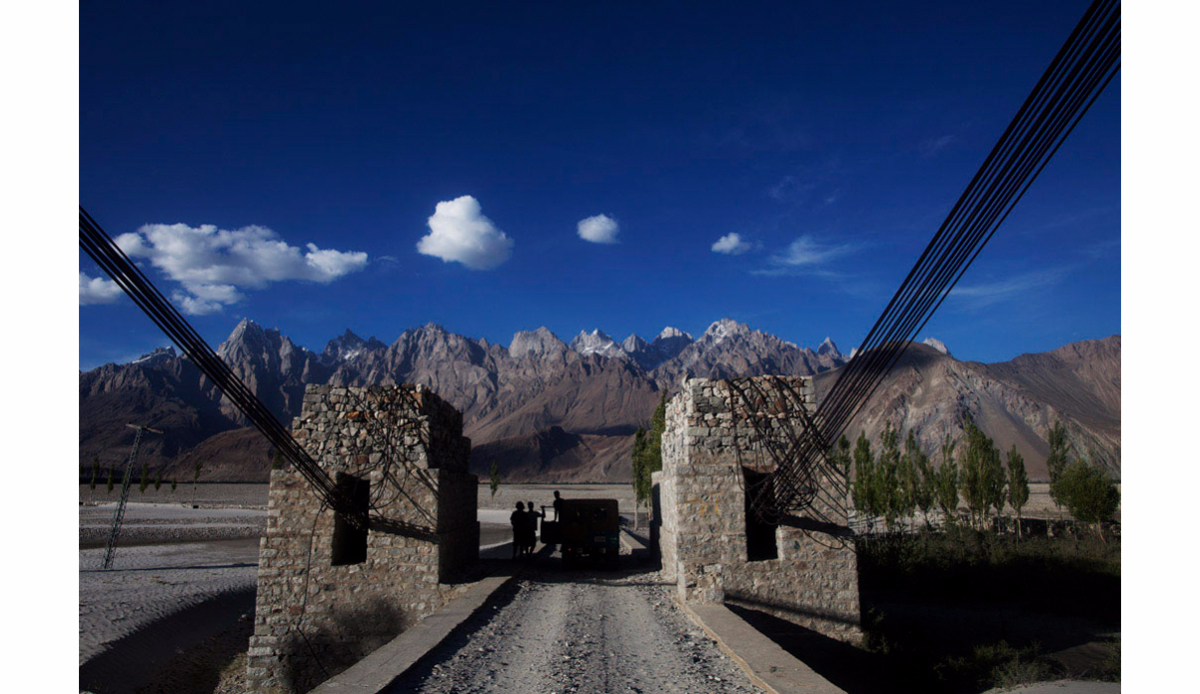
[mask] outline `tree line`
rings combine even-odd
[[[152,483],[156,492],[160,490],[164,483],[169,483],[171,493],[175,492],[177,488],[177,477],[164,481],[161,468],[157,472],[156,477],[151,478],[148,463],[143,462],[140,473],[138,486],[139,492],[144,494],[147,489]],[[94,453],[90,473],[89,489],[94,490],[101,481],[102,470],[98,454]],[[120,477],[114,466],[107,466],[103,483],[107,493],[112,493],[115,487],[120,481]],[[202,462],[198,461],[194,464],[193,487],[193,502],[195,494],[195,486],[203,466]],[[278,470],[281,466],[282,453],[276,452],[272,467]]]
[[[938,510],[948,522],[957,522],[960,506],[966,506],[968,524],[981,530],[992,513],[998,519],[1007,503],[1015,512],[1019,536],[1021,529],[1021,513],[1029,498],[1029,482],[1024,460],[1015,445],[1003,456],[993,440],[981,431],[972,419],[967,420],[960,443],[947,435],[941,446],[941,464],[935,467],[918,445],[915,430],[909,430],[901,448],[901,433],[888,422],[878,441],[878,455],[874,452],[870,441],[861,432],[852,450],[848,439],[844,435],[828,454],[831,462],[847,475],[854,469],[853,492],[855,510],[870,519],[882,518],[886,530],[890,532],[919,511],[928,529],[931,513]],[[1065,427],[1057,421],[1048,434],[1050,452],[1047,461],[1050,477],[1050,496],[1060,510],[1064,505],[1076,520],[1094,525],[1099,533],[1101,522],[1113,519],[1120,499],[1116,486],[1101,467],[1083,459],[1071,459]]]
[[[1031,496],[1025,461],[1014,444],[1005,454],[969,417],[958,442],[947,434],[941,446],[941,464],[936,466],[920,448],[915,430],[909,429],[901,444],[902,433],[888,421],[879,439],[877,455],[863,432],[852,446],[844,434],[828,453],[829,461],[849,477],[854,470],[852,489],[856,511],[870,519],[881,519],[889,532],[919,512],[926,528],[932,527],[931,516],[937,511],[950,523],[956,522],[964,505],[968,524],[982,530],[991,515],[999,519],[1006,505],[1014,510],[1020,536],[1022,511]],[[1103,522],[1113,519],[1121,499],[1115,483],[1101,466],[1084,459],[1072,458],[1066,429],[1061,422],[1055,422],[1048,432],[1049,496],[1061,512],[1064,506],[1075,520],[1093,525],[1099,533]],[[635,493],[635,510],[648,505],[652,492],[652,474],[662,469],[661,439],[665,430],[666,393],[664,392],[647,428],[637,428],[632,454],[632,483]]]
[[[638,509],[648,505],[652,492],[652,474],[662,470],[662,459],[661,442],[665,429],[666,391],[661,392],[659,404],[652,415],[649,429],[640,426],[636,431],[632,453],[632,482],[635,493],[635,525],[637,525]]]

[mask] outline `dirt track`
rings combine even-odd
[[[534,570],[475,617],[389,691],[432,694],[502,692],[605,694],[609,693],[652,693],[697,694],[715,692],[760,692],[718,647],[672,605],[666,587],[657,583],[658,573],[617,574],[609,576]]]

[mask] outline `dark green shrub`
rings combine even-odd
[[[1078,521],[1092,524],[1101,533],[1101,522],[1113,520],[1120,503],[1120,495],[1114,482],[1097,466],[1079,461],[1069,463],[1059,478],[1059,490],[1060,496],[1073,517]]]

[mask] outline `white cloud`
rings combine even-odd
[[[1038,290],[1044,289],[1058,283],[1066,274],[1069,269],[1062,267],[1028,273],[1012,277],[1008,279],[984,284],[970,285],[960,285],[951,290],[949,296],[964,303],[965,307],[971,309],[979,309]]]
[[[85,272],[79,272],[79,305],[108,304],[115,303],[124,292],[117,283],[111,280],[100,277],[94,278],[89,277]]]
[[[830,261],[853,252],[859,247],[854,244],[840,244],[824,245],[815,240],[810,236],[803,236],[798,238],[790,244],[784,253],[773,257],[772,261],[778,264],[793,267],[809,267],[823,265]]]
[[[137,232],[120,235],[115,241],[130,257],[146,258],[169,278],[182,284],[186,292],[173,292],[173,298],[185,313],[199,315],[217,312],[224,306],[236,303],[244,297],[238,287],[261,288],[273,282],[299,280],[328,283],[346,274],[360,270],[368,263],[367,253],[321,249],[312,243],[306,244],[307,252],[289,245],[270,229],[254,225],[235,230],[222,230],[211,224],[193,227],[183,224],[150,224],[139,228]]]
[[[825,244],[808,235],[797,238],[785,250],[770,257],[768,267],[752,271],[752,274],[771,276],[794,275],[810,275],[833,279],[845,279],[845,274],[828,269],[828,265],[834,260],[858,251],[863,247],[860,243]]]
[[[954,143],[957,139],[955,135],[945,135],[935,139],[930,139],[922,142],[919,146],[922,155],[928,158],[936,156],[941,150]]]
[[[512,252],[514,241],[497,228],[489,219],[481,214],[481,207],[478,201],[469,194],[452,200],[440,202],[436,205],[434,214],[428,220],[430,233],[419,240],[417,247],[419,253],[439,258],[446,262],[459,262],[472,270],[484,270],[496,267],[508,260]]]
[[[768,189],[768,196],[778,201],[783,201],[791,199],[802,200],[806,198],[816,187],[816,183],[811,181],[801,182],[791,175],[787,175],[774,185]]]
[[[587,217],[577,223],[578,235],[585,240],[595,243],[613,244],[618,242],[619,224],[613,219],[603,214]]]
[[[736,255],[744,253],[752,249],[752,245],[742,239],[738,233],[730,233],[722,237],[712,245],[711,250],[717,253]]]
[[[217,313],[223,310],[224,304],[218,301],[205,299],[190,295],[181,291],[177,291],[172,293],[172,299],[184,314],[201,316]]]

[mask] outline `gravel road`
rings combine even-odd
[[[618,694],[633,693],[704,694],[720,692],[761,693],[744,674],[710,639],[675,608],[656,572],[593,578],[577,574],[531,571],[465,624],[390,691],[435,694],[460,694],[490,692],[520,692],[532,694]]]

